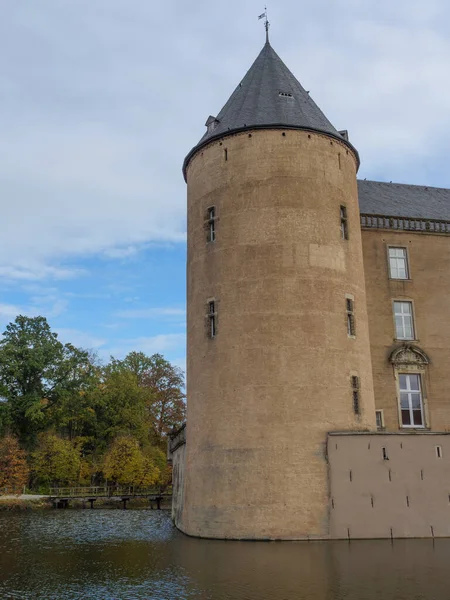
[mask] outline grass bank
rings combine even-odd
[[[18,511],[37,510],[54,509],[53,504],[46,496],[21,495],[17,496],[0,496],[0,511]],[[123,504],[117,499],[99,499],[94,502],[94,509],[123,509]],[[149,500],[142,498],[134,498],[127,501],[127,509],[147,509],[151,508]],[[68,505],[68,509],[78,509],[89,508],[89,503],[84,503],[80,500],[71,500]],[[169,510],[171,506],[170,500],[167,500],[160,505],[163,510]],[[152,502],[153,508],[156,508],[156,502]]]
[[[46,509],[53,507],[46,497],[28,495],[26,496],[0,496],[0,511],[15,511],[38,510]]]

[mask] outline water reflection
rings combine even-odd
[[[167,513],[156,511],[71,510],[40,513],[0,513],[0,598],[36,599],[131,600],[145,599],[166,600],[345,600],[449,600],[450,584],[447,578],[447,567],[450,557],[450,540],[396,540],[392,546],[390,541],[274,543],[226,542],[191,539],[173,529]]]

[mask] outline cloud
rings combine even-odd
[[[33,281],[48,279],[62,280],[71,279],[82,275],[85,271],[80,268],[60,268],[39,263],[30,260],[27,265],[21,264],[24,261],[22,259],[15,265],[0,265],[0,277],[6,280]]]
[[[117,258],[119,259],[128,258],[135,255],[139,252],[140,248],[136,246],[127,246],[129,247],[117,248],[110,248],[105,250],[104,255],[109,258],[115,259]]]
[[[116,340],[116,345],[101,349],[100,355],[107,359],[111,356],[118,358],[124,358],[130,351],[141,351],[148,355],[156,353],[168,353],[182,349],[184,350],[186,338],[184,334],[161,334],[153,336],[144,336],[120,340]]]
[[[8,321],[13,320],[20,314],[25,314],[27,311],[20,307],[16,305],[6,304],[2,303],[4,304],[0,304],[0,321]]]
[[[20,305],[4,303],[0,304],[0,323],[5,323],[13,321],[19,315],[30,317],[43,316],[48,319],[58,317],[66,311],[68,304],[66,300],[57,298],[51,296],[48,298],[35,298],[33,302],[28,305]]]
[[[0,34],[7,51],[0,55],[0,84],[3,89],[0,176],[2,191],[2,222],[7,223],[0,238],[0,276],[21,280],[62,279],[81,276],[81,270],[65,266],[68,260],[99,254],[112,260],[129,258],[151,243],[183,244],[185,240],[185,186],[180,171],[183,157],[203,134],[205,117],[217,113],[246,71],[263,43],[263,28],[256,18],[260,7],[230,0],[227,11],[240,16],[223,28],[223,16],[211,3],[201,0],[195,6],[178,3],[150,7],[138,0],[65,3],[50,0],[43,11],[41,4],[28,0],[7,4],[3,10]],[[344,0],[339,3],[321,0],[306,7],[293,0],[281,0],[270,12],[272,42],[278,52],[336,126],[348,130],[362,157],[364,176],[382,171],[388,179],[428,183],[426,164],[442,154],[450,127],[450,87],[447,76],[450,42],[443,24],[450,15],[445,0],[378,1]]]
[[[129,20],[134,11],[123,10],[120,2],[112,1],[101,18],[88,2],[80,1],[77,8],[50,1],[45,10],[26,0],[20,8],[12,5],[5,8],[0,25],[0,34],[9,51],[0,56],[0,84],[4,92],[2,100],[2,134],[0,138],[0,180],[2,188],[2,222],[9,224],[0,237],[0,273],[12,279],[66,278],[80,275],[79,271],[67,269],[64,262],[71,259],[101,254],[113,260],[133,256],[147,242],[182,244],[185,240],[184,185],[181,174],[182,153],[173,161],[173,149],[164,130],[169,118],[163,116],[162,105],[170,105],[166,98],[155,96],[155,79],[158,75],[158,62],[148,59],[153,54],[146,38],[119,48],[116,41],[126,34],[131,42],[135,26],[139,27],[140,17]]]
[[[24,0],[4,3],[1,20],[0,87],[2,91],[2,115],[0,129],[0,187],[2,195],[0,250],[0,279],[4,293],[0,320],[11,320],[18,314],[48,314],[66,325],[64,334],[108,357],[110,353],[122,356],[133,349],[168,352],[173,359],[183,361],[184,335],[157,335],[158,320],[174,328],[175,319],[184,321],[184,289],[178,280],[176,286],[154,268],[166,248],[175,249],[173,263],[182,262],[186,236],[186,187],[181,174],[182,159],[203,135],[206,117],[218,112],[242,78],[264,43],[264,30],[257,18],[262,9],[253,2],[228,1],[226,28],[217,4],[202,0],[192,3],[150,3],[139,0],[78,0],[74,2]],[[448,27],[450,8],[446,0],[341,0],[317,0],[306,5],[293,0],[280,0],[269,9],[271,43],[337,129],[349,129],[351,143],[360,151],[362,177],[450,187],[446,161],[450,123],[450,83],[447,76],[450,51]],[[120,310],[124,297],[154,298],[158,308],[144,307]],[[131,267],[129,278],[117,269],[124,262]],[[112,336],[89,332],[100,326]],[[49,280],[59,289],[44,292]],[[32,291],[32,285],[42,286],[43,292]],[[107,322],[112,314],[120,323]],[[128,339],[120,339],[126,326]]]
[[[87,332],[81,331],[77,329],[60,327],[61,328],[55,328],[55,332],[57,333],[60,340],[64,343],[70,343],[77,347],[79,347],[90,350],[97,350],[106,344],[106,340],[102,338],[93,335]]]
[[[167,317],[184,317],[186,313],[185,308],[177,308],[165,307],[161,308],[153,307],[148,307],[150,308],[132,309],[119,311],[115,313],[116,317],[128,319],[150,319],[162,317],[162,318]]]

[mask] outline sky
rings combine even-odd
[[[62,341],[94,350],[102,360],[124,357],[129,351],[159,352],[178,366],[185,366],[185,286],[186,190],[181,171],[183,158],[204,134],[207,116],[217,114],[264,45],[263,2],[252,0],[205,1],[91,0],[0,0],[0,223],[0,331],[19,314],[45,316]],[[360,178],[450,187],[449,153],[450,127],[450,6],[446,0],[366,0],[279,0],[268,5],[271,45],[339,131],[346,128],[361,157]]]

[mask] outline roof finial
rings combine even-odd
[[[268,20],[267,6],[265,6],[265,12],[260,15],[259,15],[258,19],[263,19],[263,17],[265,21],[264,21],[266,33],[266,42],[268,45],[269,41],[269,30],[270,24]]]

